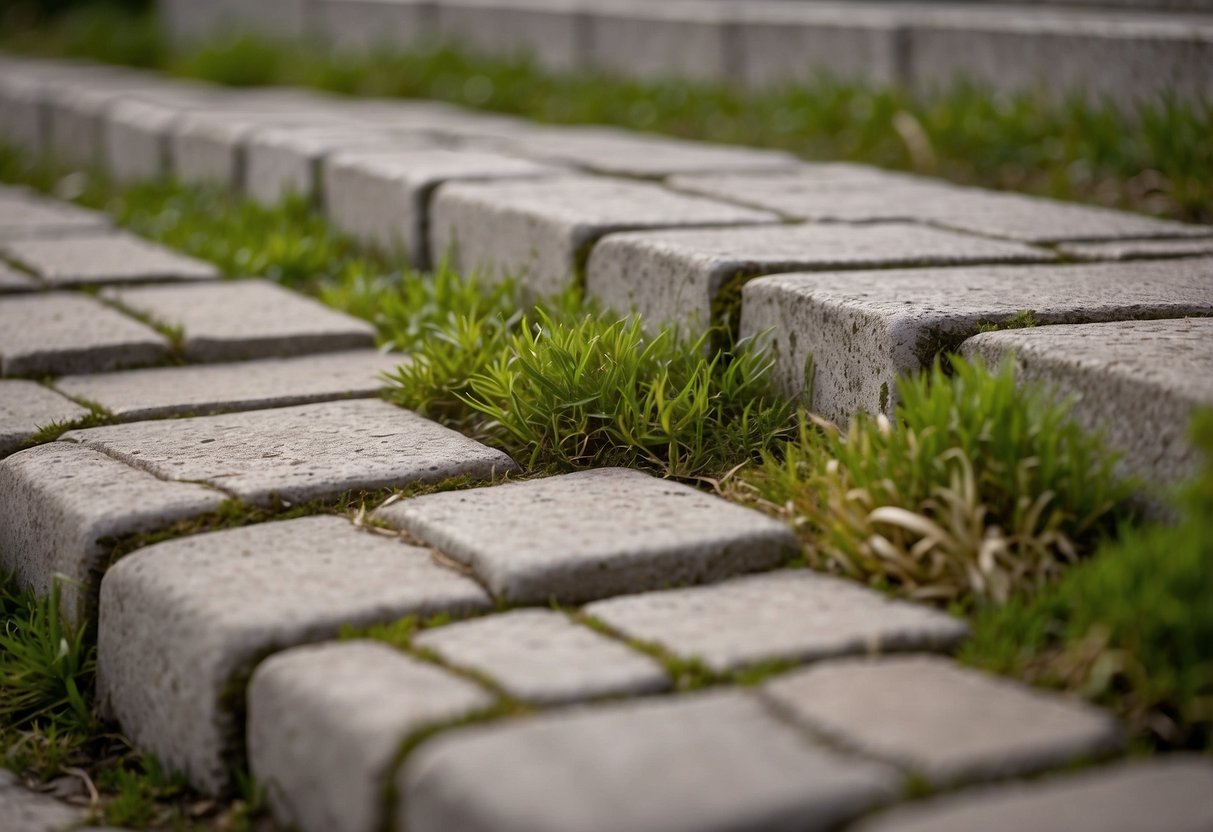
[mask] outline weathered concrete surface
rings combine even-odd
[[[754,279],[744,287],[741,330],[744,336],[769,331],[776,354],[775,380],[786,393],[797,396],[804,390],[806,361],[812,355],[814,371],[812,408],[828,418],[844,421],[857,410],[892,413],[897,401],[895,383],[898,374],[922,369],[940,348],[958,347],[983,322],[1000,322],[1023,311],[1031,311],[1040,323],[1096,322],[1140,318],[1175,318],[1213,313],[1213,258],[1133,263],[1054,266],[992,266],[940,269],[779,275]]]
[[[25,440],[35,435],[40,427],[75,420],[88,415],[89,411],[67,398],[36,382],[23,380],[0,380],[0,456],[17,450]]]
[[[815,744],[775,719],[749,694],[734,691],[691,695],[672,699],[587,708],[453,732],[426,742],[411,755],[397,783],[401,810],[396,829],[425,832],[459,829],[463,832],[613,832],[624,828],[653,832],[710,832],[747,829],[812,831],[827,829],[897,795],[899,780],[889,769],[874,763],[847,758]]]
[[[446,663],[480,673],[495,681],[507,694],[518,699],[545,704],[572,702],[598,697],[653,693],[668,689],[671,681],[656,660],[574,622],[560,612],[538,609],[522,609],[424,631],[413,639],[413,646],[434,652]]]
[[[515,603],[577,602],[684,583],[699,583],[738,573],[777,566],[799,550],[791,530],[775,520],[682,485],[626,469],[598,469],[531,481],[416,497],[379,510],[375,516],[468,565],[497,598]]]
[[[294,503],[359,491],[438,481],[463,474],[485,479],[515,470],[514,463],[504,454],[412,413],[379,400],[353,400],[232,414],[153,422],[142,422],[67,432],[61,438],[95,448],[165,479],[180,481],[205,481],[249,503],[270,504],[277,498]]]
[[[767,683],[762,689],[765,696],[797,721],[843,746],[904,767],[937,786],[1026,774],[1064,765],[1075,760],[1119,751],[1123,740],[1116,722],[1106,713],[1083,703],[960,666],[941,657],[918,656],[874,660],[864,659],[825,663]]]
[[[628,638],[659,645],[682,658],[699,660],[715,672],[726,673],[773,661],[813,661],[847,655],[915,650],[947,650],[957,645],[969,632],[964,622],[925,606],[891,599],[853,582],[805,570],[781,570],[759,575],[741,577],[710,586],[663,591],[609,599],[588,605],[583,611]]]
[[[0,188],[0,241],[43,236],[60,237],[76,233],[93,233],[107,229],[110,225],[109,219],[102,214],[66,204],[49,201],[22,188]]]
[[[101,586],[98,644],[98,696],[104,710],[121,724],[127,736],[172,769],[184,771],[196,787],[212,794],[230,785],[231,765],[238,762],[244,685],[255,664],[265,656],[292,646],[336,637],[342,626],[364,627],[413,615],[457,614],[489,608],[489,598],[475,582],[435,563],[425,550],[403,544],[399,540],[359,530],[343,517],[323,516],[269,523],[199,535],[153,545],[127,556],[107,572]]]
[[[158,332],[131,318],[127,317],[84,295],[56,292],[7,297],[0,304],[0,375],[42,375],[73,372],[95,372],[156,363],[168,357],[169,344]]]
[[[74,829],[85,820],[87,814],[84,809],[73,807],[52,797],[28,790],[14,773],[0,768],[0,816],[3,820],[5,832],[63,832],[68,829]]]
[[[269,359],[223,364],[157,368],[96,375],[65,376],[54,381],[55,387],[69,395],[97,403],[121,421],[130,421],[174,415],[201,415],[246,410],[254,410],[339,399],[372,397],[386,385],[380,374],[390,372],[409,359],[399,354],[384,354],[370,349],[291,358]]]
[[[347,350],[374,346],[375,331],[371,325],[265,280],[257,279],[198,285],[107,289],[102,296],[157,323],[181,331],[180,346],[187,359],[200,362],[237,360]]]
[[[262,786],[278,821],[306,832],[376,832],[385,827],[384,796],[399,750],[409,735],[425,726],[450,721],[490,706],[494,699],[470,681],[405,655],[382,643],[356,641],[299,648],[273,656],[258,667],[249,686],[248,747],[251,772]]]
[[[0,253],[24,267],[53,287],[67,287],[116,283],[166,282],[212,280],[220,276],[219,270],[213,265],[126,233],[111,233],[102,235],[80,235],[57,240],[36,239],[11,241],[0,246]]]
[[[32,277],[5,264],[0,261],[0,295],[12,293],[19,293],[38,290],[41,286]]]
[[[1103,242],[1079,243],[1070,243],[1059,245],[1058,250],[1064,254],[1080,260],[1128,260],[1213,255],[1213,238],[1205,239],[1190,239],[1122,240]]]
[[[981,334],[966,341],[961,352],[969,357],[980,357],[993,367],[1013,354],[1020,379],[1047,384],[1060,398],[1075,398],[1072,416],[1091,432],[1102,431],[1108,444],[1121,454],[1121,470],[1160,485],[1176,485],[1197,472],[1201,457],[1188,441],[1188,424],[1196,409],[1213,407],[1213,318],[1052,326]]]
[[[443,187],[436,195],[432,208],[430,244],[432,252],[452,252],[452,262],[463,271],[474,271],[494,280],[515,276],[527,289],[539,294],[557,293],[570,284],[581,269],[592,245],[602,236],[612,232],[648,228],[745,225],[778,221],[773,214],[733,206],[713,200],[675,193],[656,184],[585,177],[570,177],[546,181],[480,184],[455,183]]]

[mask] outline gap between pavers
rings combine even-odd
[[[0,458],[19,449],[23,443],[35,436],[41,428],[60,423],[71,422],[89,415],[90,411],[51,389],[35,382],[26,380],[0,380]]]
[[[215,266],[124,232],[113,232],[102,235],[76,235],[62,239],[23,239],[0,244],[0,254],[25,268],[48,285],[57,288],[129,283],[160,283],[217,280],[221,275]]]

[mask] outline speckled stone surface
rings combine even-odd
[[[374,327],[265,280],[243,280],[197,285],[106,289],[103,297],[163,325],[179,329],[182,334],[181,345],[185,355],[191,361],[226,361],[353,349],[374,346]]]
[[[50,424],[71,421],[87,415],[89,411],[67,398],[33,381],[19,380],[0,380],[0,456],[17,450],[25,440],[36,434],[39,428]]]
[[[354,400],[158,422],[140,422],[67,432],[62,439],[90,446],[168,480],[205,481],[243,500],[260,504],[271,503],[275,495],[289,503],[336,496],[350,490],[369,490],[422,482],[434,482],[463,474],[483,479],[515,470],[513,462],[505,455],[413,413],[379,400]]]
[[[366,350],[277,359],[268,359],[212,365],[156,368],[95,375],[66,376],[55,380],[55,387],[63,392],[99,404],[120,420],[127,421],[185,414],[198,415],[286,406],[337,399],[372,397],[387,384],[379,374],[391,371],[408,360],[403,355]]]
[[[496,682],[508,695],[527,701],[549,704],[578,701],[596,697],[651,693],[669,688],[670,680],[660,664],[648,656],[574,622],[561,612],[539,609],[522,609],[424,631],[412,640],[415,647],[433,651],[448,664],[482,673]]]
[[[708,586],[664,591],[604,600],[587,606],[584,611],[624,636],[660,645],[681,658],[700,660],[712,670],[725,673],[772,661],[812,661],[854,654],[916,650],[945,650],[956,646],[969,632],[964,622],[922,605],[893,600],[851,581],[803,570],[781,570],[760,575],[746,576]]]
[[[113,233],[102,235],[78,235],[61,239],[19,240],[0,245],[0,253],[23,266],[53,287],[64,287],[113,283],[129,283],[213,280],[220,276],[218,269],[210,264],[178,253],[130,234]]]
[[[277,655],[262,663],[251,680],[248,701],[248,753],[252,773],[262,787],[278,821],[306,832],[377,832],[385,827],[384,796],[399,749],[410,734],[426,725],[449,721],[492,705],[492,697],[472,682],[405,655],[382,643],[357,641],[298,648]]]
[[[34,278],[23,272],[19,271],[0,261],[0,295],[12,293],[20,293],[38,290],[42,287]]]
[[[761,690],[776,705],[799,722],[847,748],[902,766],[937,786],[1026,774],[1060,766],[1081,758],[1104,755],[1119,750],[1123,741],[1119,727],[1108,714],[1082,702],[967,668],[941,657],[916,656],[881,659],[859,659],[824,663],[766,683]]]
[[[1000,322],[1023,311],[1031,311],[1039,323],[1095,322],[1139,318],[1175,318],[1213,313],[1213,258],[1134,263],[1020,266],[977,266],[961,268],[778,275],[753,279],[743,288],[742,335],[769,331],[776,354],[775,380],[787,394],[800,394],[805,386],[806,358],[813,356],[813,408],[827,418],[845,421],[856,410],[891,413],[896,404],[895,380],[900,373],[921,369],[941,345],[957,346],[984,322]]]
[[[12,772],[0,768],[0,814],[5,832],[62,832],[69,829],[75,829],[86,817],[85,810],[71,806],[52,797],[34,792],[26,788]]]
[[[0,375],[36,375],[95,372],[156,363],[165,359],[169,350],[168,342],[150,327],[111,309],[89,296],[64,293],[41,293],[34,295],[7,297],[0,301]]]
[[[779,721],[748,694],[734,691],[689,695],[672,699],[584,708],[451,733],[426,742],[411,755],[397,783],[403,816],[399,826],[414,832],[568,832],[614,832],[623,828],[656,832],[711,832],[748,829],[813,831],[835,828],[839,823],[897,795],[900,781],[887,767],[828,751]]]
[[[0,191],[0,241],[46,236],[53,237],[66,236],[77,233],[93,233],[109,228],[110,222],[104,214],[45,199],[23,189],[5,188]]]
[[[376,512],[376,517],[404,530],[470,567],[497,598],[515,603],[582,602],[621,593],[713,580],[736,573],[774,567],[799,551],[797,541],[787,527],[758,513],[676,483],[626,469],[600,469],[524,482],[422,496],[401,501]]]
[[[1213,237],[1206,239],[1167,239],[1121,240],[1105,242],[1077,243],[1069,243],[1059,246],[1058,250],[1071,257],[1084,260],[1128,260],[1213,255]]]
[[[474,581],[434,562],[428,552],[393,539],[357,529],[344,517],[318,516],[203,534],[157,544],[130,554],[109,570],[102,582],[98,639],[98,697],[107,713],[118,720],[128,737],[172,768],[185,771],[196,787],[213,794],[229,784],[230,766],[242,726],[229,701],[259,658],[295,645],[336,637],[342,625],[360,627],[404,618],[488,609],[490,599]]]

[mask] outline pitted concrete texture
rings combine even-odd
[[[38,239],[14,241],[0,246],[0,253],[21,265],[50,285],[60,287],[100,284],[213,280],[220,276],[219,270],[211,264],[181,254],[130,234],[112,233],[103,235],[81,235],[55,240]]]
[[[89,411],[62,395],[33,381],[17,380],[0,380],[0,456],[18,449],[24,441],[36,434],[39,428],[58,423],[69,422],[88,415]]]
[[[435,563],[427,551],[356,528],[344,517],[321,516],[263,524],[172,540],[130,554],[110,569],[101,584],[98,642],[98,698],[107,713],[118,720],[128,737],[174,770],[185,771],[195,787],[214,794],[229,784],[230,764],[238,748],[241,725],[234,701],[243,701],[243,682],[261,657],[292,646],[336,637],[342,625],[362,627],[415,615],[457,614],[489,608],[489,598],[475,582]]]
[[[690,695],[671,699],[585,708],[450,733],[424,743],[411,755],[397,784],[403,815],[397,827],[422,832],[459,829],[463,832],[611,832],[623,829],[657,832],[710,832],[747,829],[812,831],[835,828],[839,823],[896,796],[901,780],[887,767],[828,751],[776,719],[748,693],[730,691]]]
[[[1213,238],[1205,239],[1191,239],[1139,240],[1121,240],[1105,242],[1081,243],[1069,243],[1059,246],[1058,250],[1068,256],[1082,260],[1128,260],[1213,255]]]
[[[361,350],[281,359],[269,359],[223,364],[157,368],[96,375],[67,376],[55,380],[55,387],[69,395],[97,403],[122,422],[176,415],[200,415],[277,407],[348,398],[374,397],[386,384],[380,374],[390,372],[409,359],[401,355]]]
[[[174,522],[216,510],[225,498],[219,492],[194,484],[164,482],[147,473],[128,466],[94,450],[58,441],[16,453],[0,461],[0,569],[13,572],[18,585],[47,596],[61,574],[69,580],[61,582],[64,610],[73,620],[85,617],[97,570],[104,569],[108,548],[98,541],[169,526]]]
[[[1118,751],[1122,744],[1121,732],[1109,714],[1080,702],[967,668],[941,657],[917,656],[873,660],[863,659],[825,663],[767,683],[762,690],[771,702],[810,729],[849,749],[902,766],[936,786],[1027,774]]]
[[[586,177],[571,177],[547,181],[480,184],[453,183],[440,189],[433,202],[430,243],[432,252],[452,251],[454,265],[465,271],[474,271],[492,279],[517,277],[526,288],[538,294],[557,293],[572,283],[595,241],[611,232],[650,228],[745,225],[778,221],[776,215],[673,192],[657,184]]]
[[[265,280],[240,280],[209,284],[158,287],[114,288],[103,291],[103,297],[151,320],[181,332],[181,347],[187,359],[198,362],[225,361],[347,350],[374,346],[375,331],[371,325]]]
[[[341,230],[364,241],[386,249],[403,250],[418,267],[425,267],[447,255],[446,240],[441,248],[430,248],[427,241],[431,194],[441,183],[453,180],[483,180],[539,178],[559,174],[558,169],[525,160],[492,153],[436,149],[387,152],[340,153],[326,160],[323,166],[323,190],[328,217]]]
[[[600,697],[652,693],[668,689],[670,680],[660,664],[650,657],[576,623],[560,612],[538,609],[522,609],[424,631],[413,639],[413,646],[434,652],[448,664],[485,674],[512,697],[548,705]]]
[[[494,704],[491,696],[470,681],[401,653],[382,643],[358,641],[292,649],[266,660],[253,675],[248,696],[248,748],[251,773],[264,788],[277,820],[306,832],[376,832],[385,827],[384,797],[400,748],[408,736],[427,725],[452,721]]]
[[[111,224],[105,215],[71,205],[55,202],[39,197],[28,191],[16,188],[2,188],[0,192],[0,241],[38,237],[62,237],[77,233],[94,233],[107,229]]]
[[[109,308],[89,296],[55,292],[4,298],[0,303],[0,375],[38,375],[97,372],[156,363],[165,359],[169,352],[169,343],[150,327]]]
[[[1208,759],[1191,755],[1167,755],[1026,783],[969,791],[953,797],[942,797],[878,815],[856,826],[853,832],[1001,832],[1156,832],[1206,832],[1213,828],[1213,766]]]
[[[11,267],[0,261],[0,295],[12,293],[20,293],[37,290],[42,287],[30,276]]]
[[[1188,426],[1196,409],[1213,407],[1213,318],[1054,326],[986,333],[967,340],[961,350],[967,357],[980,357],[993,367],[1013,354],[1020,379],[1047,384],[1060,398],[1075,398],[1071,415],[1089,431],[1102,432],[1107,443],[1121,454],[1122,469],[1157,484],[1174,485],[1197,473],[1201,457],[1188,440]]]
[[[1053,253],[1018,243],[1001,242],[908,224],[860,225],[822,224],[818,225],[711,229],[679,229],[609,235],[593,248],[586,270],[586,292],[613,310],[638,312],[650,328],[665,324],[699,329],[711,324],[713,305],[725,294],[739,293],[743,282],[754,276],[783,272],[982,263],[1021,263],[1055,260]]]
[[[87,813],[83,809],[74,807],[48,796],[31,791],[25,787],[14,773],[0,768],[0,814],[5,832],[64,832],[69,829],[75,829],[85,820]]]
[[[783,523],[680,484],[627,469],[600,469],[492,487],[428,495],[405,500],[376,512],[376,517],[408,532],[471,568],[497,598],[515,603],[577,603],[621,593],[708,581],[737,573],[774,567],[799,551],[795,537]]]
[[[814,367],[812,408],[827,418],[844,421],[858,410],[892,413],[897,402],[895,383],[900,373],[917,371],[929,363],[939,349],[957,347],[984,322],[999,323],[1023,311],[1031,311],[1039,323],[1097,322],[1138,318],[1176,318],[1213,313],[1213,258],[1133,263],[1054,266],[992,266],[940,269],[778,275],[753,279],[744,287],[741,331],[746,337],[767,331],[776,351],[775,381],[791,396],[803,392],[808,357]]]
[[[715,672],[726,673],[772,661],[811,661],[856,654],[917,650],[950,650],[966,637],[969,628],[960,620],[922,605],[890,599],[851,581],[803,570],[781,570],[760,575],[746,576],[710,586],[654,592],[605,600],[587,606],[584,612],[628,638],[657,644],[684,659],[697,659]]]
[[[353,400],[176,420],[134,423],[67,432],[61,438],[97,449],[166,480],[206,482],[250,503],[271,504],[277,498],[293,503],[359,491],[438,481],[463,474],[486,479],[513,471],[516,467],[508,456],[417,415],[380,400]]]

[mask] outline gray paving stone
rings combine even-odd
[[[494,280],[514,275],[531,291],[540,294],[557,293],[571,283],[576,273],[583,268],[591,246],[602,236],[612,232],[651,228],[727,226],[759,224],[778,220],[773,214],[733,206],[712,200],[674,193],[655,184],[584,177],[572,177],[541,182],[474,184],[457,183],[444,186],[435,197],[432,209],[430,247],[434,253],[451,251],[454,264],[465,271],[477,271]]]
[[[371,325],[265,280],[257,279],[195,285],[106,289],[103,297],[152,320],[181,331],[180,347],[188,360],[201,362],[224,361],[346,350],[373,346],[375,332]]]
[[[413,413],[379,400],[352,400],[232,414],[134,423],[67,432],[62,438],[92,447],[168,480],[207,482],[249,503],[268,504],[276,496],[291,503],[338,495],[351,490],[368,490],[437,481],[462,474],[485,479],[512,471],[517,466],[505,455]]]
[[[138,99],[128,99],[116,103],[107,111],[102,126],[102,162],[108,174],[117,182],[127,184],[167,177],[172,172],[169,139],[174,124],[183,114],[182,107]]]
[[[95,372],[155,363],[168,357],[169,343],[154,330],[105,306],[94,299],[83,295],[56,292],[6,297],[0,302],[0,375],[42,375],[73,372]]]
[[[509,695],[522,700],[553,705],[598,697],[661,692],[670,686],[670,679],[656,660],[574,622],[560,612],[539,609],[522,609],[425,631],[413,639],[414,646],[434,652],[447,663],[487,675]]]
[[[42,198],[22,189],[6,188],[0,191],[0,241],[36,237],[58,237],[78,233],[93,233],[107,229],[111,223],[105,215],[68,204],[55,202]]]
[[[73,807],[50,796],[34,792],[26,788],[12,772],[0,768],[0,816],[3,820],[5,832],[63,832],[68,829],[76,829],[86,816],[86,812],[81,808]]]
[[[216,510],[224,498],[221,493],[193,484],[164,482],[147,473],[128,466],[94,450],[58,441],[16,453],[0,461],[0,569],[13,572],[19,585],[49,595],[56,574],[66,575],[70,582],[62,583],[64,607],[71,618],[87,616],[90,587],[95,587],[95,573],[105,567],[104,558],[110,550],[98,541],[164,527],[176,521]]]
[[[855,832],[1015,832],[1028,829],[1038,832],[1187,832],[1206,832],[1213,827],[1213,767],[1207,759],[1188,755],[1166,755],[1023,784],[987,788],[907,806],[873,818],[855,826]]]
[[[641,79],[690,80],[704,82],[720,82],[728,80],[733,70],[732,28],[726,4],[663,2],[665,3],[590,4],[590,63],[593,68],[618,76]]]
[[[799,549],[793,534],[781,523],[688,487],[627,469],[599,469],[529,481],[407,499],[376,512],[377,517],[412,534],[462,563],[466,563],[497,598],[515,603],[578,602],[683,583],[708,581],[729,575],[778,565]]]
[[[713,832],[727,830],[824,830],[892,798],[898,793],[899,779],[884,766],[843,756],[814,744],[777,720],[748,693],[729,691],[574,710],[447,733],[423,744],[410,757],[398,781],[397,793],[402,805],[396,828],[422,832],[458,829],[464,832],[605,832],[624,829],[657,832]]]
[[[400,355],[367,350],[280,359],[267,359],[226,364],[157,368],[96,375],[67,376],[55,380],[55,387],[69,395],[99,404],[122,422],[169,416],[199,415],[297,405],[338,399],[372,397],[387,384],[379,375],[393,370],[408,359]]]
[[[211,264],[179,254],[167,248],[127,233],[110,233],[102,235],[78,235],[63,239],[34,239],[11,241],[0,246],[0,253],[24,267],[52,286],[61,288],[112,283],[162,282],[212,280],[220,276],[219,270]]]
[[[581,13],[586,5],[579,0],[445,0],[434,5],[434,24],[435,36],[469,51],[501,57],[526,57],[547,70],[568,71],[582,67],[586,61],[585,46],[589,36],[587,18]]]
[[[761,690],[771,701],[797,721],[844,746],[909,769],[936,786],[1021,775],[1064,765],[1074,760],[1118,752],[1123,742],[1119,727],[1108,714],[1090,705],[957,665],[947,658],[915,656],[874,660],[864,659],[824,663],[766,683]]]
[[[1182,482],[1199,470],[1200,456],[1187,439],[1188,424],[1196,409],[1213,407],[1213,318],[1064,325],[981,334],[965,342],[961,352],[970,357],[979,357],[994,366],[1013,353],[1020,378],[1045,383],[1061,397],[1075,398],[1072,416],[1092,432],[1101,431],[1109,445],[1120,453],[1122,469],[1156,484],[1171,485]]]
[[[694,330],[711,324],[713,304],[725,293],[740,292],[741,284],[753,276],[783,272],[962,264],[988,262],[1031,262],[1055,260],[1053,253],[1016,243],[995,241],[909,224],[840,225],[838,224],[697,230],[681,229],[609,235],[592,250],[586,269],[586,292],[614,310],[639,312],[649,326],[677,325]]]
[[[416,45],[418,41],[432,37],[435,8],[432,0],[312,0],[309,13],[313,21],[312,30],[322,34],[326,42],[337,51],[363,53],[374,48],[390,47],[396,49]]]
[[[680,657],[699,660],[715,672],[726,673],[772,661],[811,661],[863,653],[951,649],[966,637],[969,628],[961,621],[923,605],[894,600],[851,581],[805,570],[781,570],[760,575],[747,576],[708,586],[648,593],[599,601],[586,607],[585,612],[628,638],[659,644]]]
[[[393,539],[359,530],[343,517],[320,516],[264,524],[198,535],[157,544],[128,555],[108,571],[101,584],[98,638],[98,696],[107,713],[118,720],[135,744],[172,768],[186,772],[194,786],[212,794],[229,785],[230,765],[240,753],[241,716],[232,703],[243,699],[243,683],[261,658],[292,646],[335,638],[343,625],[362,627],[415,615],[456,614],[487,609],[490,599],[475,582],[434,562],[428,552]]]
[[[385,827],[384,796],[399,752],[406,737],[427,725],[450,721],[492,705],[492,697],[471,682],[378,643],[358,641],[293,649],[270,658],[256,670],[249,688],[248,744],[251,772],[266,789],[268,800],[280,822],[307,832],[376,832]]]
[[[14,293],[33,291],[42,287],[30,276],[0,262],[0,295]]]
[[[481,180],[538,178],[558,174],[557,169],[529,161],[486,152],[437,150],[391,152],[341,153],[325,161],[323,176],[323,189],[329,218],[342,230],[364,241],[386,249],[402,249],[420,268],[445,255],[445,248],[431,250],[427,244],[431,193],[442,183],[451,180]]]
[[[0,380],[0,456],[18,449],[24,441],[37,433],[38,428],[54,423],[71,421],[88,415],[89,411],[65,397],[33,381],[17,380]]]
[[[1213,238],[1205,239],[1192,239],[1142,240],[1123,240],[1089,243],[1070,243],[1059,246],[1058,250],[1068,256],[1082,260],[1128,260],[1213,255]]]
[[[997,322],[1029,309],[1040,323],[1096,322],[1137,318],[1172,318],[1213,313],[1213,258],[1133,263],[1054,266],[976,266],[963,268],[781,275],[754,279],[743,288],[742,335],[769,332],[776,354],[775,381],[791,396],[803,392],[806,361],[811,354],[815,369],[811,407],[829,419],[844,420],[859,409],[891,414],[896,403],[895,379],[902,373],[920,370],[942,346],[957,346],[984,321]]]
[[[45,122],[47,141],[43,151],[44,155],[58,164],[79,170],[92,170],[102,161],[103,137],[103,117],[106,110],[133,92],[131,79],[115,82],[101,78],[82,83],[52,84],[44,94]]]
[[[41,84],[35,80],[16,72],[7,71],[8,67],[0,74],[0,141],[26,154],[35,155],[41,152],[45,138],[45,123]]]

